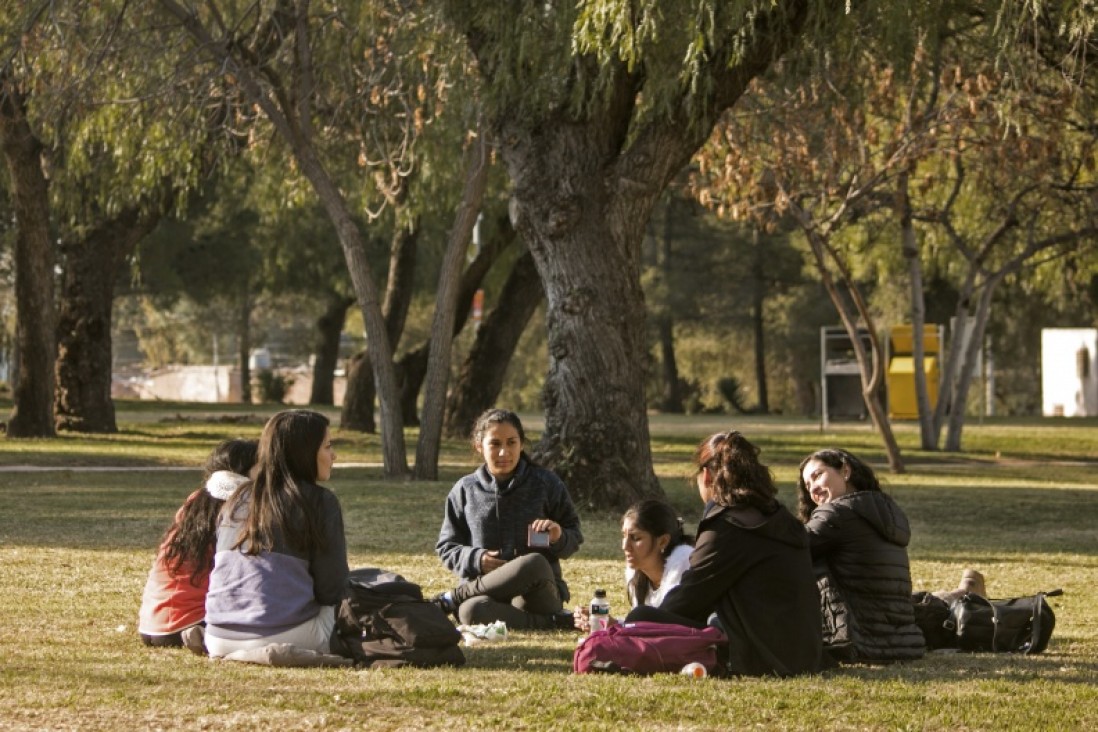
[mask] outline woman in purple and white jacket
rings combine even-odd
[[[348,569],[342,510],[336,495],[317,483],[329,479],[335,458],[327,418],[316,412],[292,409],[272,416],[259,439],[259,472],[252,484],[243,486],[224,506],[217,532],[216,553],[206,601],[206,644],[210,655],[217,657],[283,642],[320,653],[330,653],[336,607],[344,596]]]

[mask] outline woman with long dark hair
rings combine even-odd
[[[525,435],[519,416],[509,410],[490,409],[479,416],[472,434],[473,448],[484,460],[484,464],[455,484],[448,495],[436,550],[444,565],[462,580],[455,588],[434,598],[437,604],[465,624],[480,624],[503,620],[512,629],[572,629],[573,613],[563,610],[563,603],[569,599],[569,589],[562,576],[560,561],[576,552],[583,540],[578,514],[562,481],[554,473],[533,463],[524,451]]]
[[[140,636],[145,645],[176,647],[184,646],[184,634],[198,633],[193,648],[201,652],[201,628],[205,619],[205,601],[214,555],[214,543],[219,512],[226,501],[240,485],[246,483],[257,459],[257,440],[231,439],[217,445],[206,460],[201,487],[190,494],[176,513],[172,524],[166,532],[149,574],[143,594],[138,627]]]
[[[344,595],[348,570],[342,511],[336,495],[318,483],[329,479],[335,459],[327,417],[309,410],[288,410],[274,415],[265,426],[259,442],[259,470],[253,482],[242,487],[224,506],[217,534],[215,562],[206,603],[207,617],[206,644],[211,656],[223,656],[235,651],[250,650],[272,643],[287,643],[301,649],[330,654],[336,607]]]
[[[703,627],[713,614],[730,641],[723,671],[735,675],[791,675],[814,672],[820,669],[822,650],[819,608],[806,535],[801,525],[778,500],[770,470],[758,460],[760,450],[737,431],[716,433],[700,443],[695,455],[695,482],[705,507],[688,572],[657,608],[638,606],[629,613],[625,622],[644,620]]]
[[[682,521],[673,507],[664,501],[656,499],[643,499],[629,506],[622,518],[622,549],[626,561],[625,576],[626,588],[631,608],[639,605],[658,606],[670,591],[678,585],[689,566],[689,558],[693,548],[693,537],[684,533]],[[586,632],[590,630],[589,618],[590,606],[575,606],[573,613],[576,628]],[[612,617],[610,623],[618,622]]]
[[[897,503],[883,491],[873,470],[859,458],[842,449],[823,449],[808,456],[801,463],[798,476],[798,511],[807,531],[820,597],[825,649],[839,662],[915,660],[925,655],[925,640],[915,621],[911,599],[912,585],[907,548],[911,534],[908,519]]]

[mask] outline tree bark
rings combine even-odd
[[[769,414],[768,389],[766,369],[765,326],[765,300],[767,289],[765,273],[766,268],[759,240],[758,226],[752,232],[753,269],[754,269],[751,315],[754,332],[754,355],[757,392],[757,413]]]
[[[902,254],[907,263],[910,281],[910,292],[913,363],[916,395],[920,429],[921,447],[925,450],[937,450],[939,432],[934,421],[935,411],[930,402],[929,389],[925,367],[924,327],[926,318],[924,289],[920,253],[913,219],[909,188],[909,172],[905,169],[897,178],[896,200]]]
[[[630,195],[614,195],[613,166],[620,142],[613,134],[626,119],[609,118],[578,125],[563,120],[527,131],[504,125],[502,154],[511,172],[519,215],[517,227],[530,248],[547,294],[549,369],[544,386],[545,428],[533,456],[559,473],[578,503],[586,507],[621,508],[646,495],[663,495],[652,466],[645,394],[646,312],[640,281],[640,247],[644,228],[666,180]]]
[[[354,299],[331,293],[328,299],[326,310],[317,320],[317,341],[314,353],[313,377],[309,401],[310,405],[334,405],[334,373],[338,365],[340,340],[348,309],[354,303]]]
[[[0,76],[0,144],[11,178],[12,201],[17,229],[14,251],[17,318],[16,329],[19,379],[13,393],[14,407],[7,424],[7,434],[12,437],[52,437],[56,435],[53,408],[56,331],[54,268],[56,256],[50,234],[48,183],[43,172],[42,144],[34,135],[26,118],[25,98],[8,70]]]
[[[87,237],[62,244],[63,276],[58,325],[58,354],[56,364],[55,414],[57,429],[91,433],[117,433],[114,405],[111,396],[112,374],[112,341],[111,330],[114,288],[124,262],[140,240],[151,232],[161,218],[159,213],[144,213],[134,206],[96,227]]]
[[[240,309],[237,315],[238,359],[238,367],[241,383],[241,401],[245,404],[252,404],[251,368],[250,363],[251,339],[251,315],[253,299],[249,290],[240,300]]]
[[[406,227],[398,226],[391,241],[386,289],[382,309],[388,333],[395,352],[401,338],[413,293],[414,280],[418,251],[419,227],[417,221]],[[347,370],[347,386],[341,411],[341,428],[372,433],[376,431],[374,412],[374,403],[376,392],[368,347],[349,358]],[[407,414],[402,410],[406,421]],[[404,380],[398,376],[398,381]]]
[[[669,304],[665,303],[661,313],[656,320],[660,347],[661,379],[663,385],[660,409],[665,413],[680,414],[684,412],[682,393],[675,352],[674,331],[674,322]],[[664,212],[664,228],[659,243],[657,262],[666,283],[670,276],[672,253],[671,241],[675,198],[669,195]]]
[[[483,411],[495,404],[503,385],[508,366],[530,319],[543,299],[544,293],[532,255],[526,253],[516,261],[500,295],[498,303],[479,326],[474,343],[458,374],[449,399],[446,423],[446,435],[457,438],[468,438],[476,419]]]
[[[415,465],[416,479],[436,480],[438,473],[438,457],[446,403],[446,390],[450,374],[452,343],[456,322],[456,308],[463,265],[471,236],[478,217],[487,183],[489,164],[489,151],[484,130],[479,130],[476,142],[468,149],[466,157],[466,173],[461,202],[450,235],[439,278],[435,312],[432,324],[427,370],[425,376],[426,386]]]

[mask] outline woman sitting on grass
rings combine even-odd
[[[144,588],[138,626],[140,637],[146,646],[179,647],[186,645],[196,652],[203,653],[202,627],[205,619],[205,602],[214,553],[214,543],[219,510],[239,486],[248,481],[257,458],[257,440],[234,439],[221,442],[209,455],[205,464],[202,487],[190,494],[179,509],[161,544]]]
[[[697,488],[705,507],[689,569],[658,607],[637,606],[627,615],[626,622],[651,621],[703,627],[714,612],[729,641],[725,672],[735,675],[791,675],[816,672],[820,668],[822,652],[819,607],[806,536],[802,526],[776,498],[777,491],[768,468],[758,461],[759,450],[737,431],[717,433],[700,443],[695,455]]]
[[[328,418],[316,412],[291,409],[274,415],[265,426],[259,442],[259,471],[253,483],[243,486],[224,506],[218,528],[215,561],[206,602],[207,617],[206,642],[210,655],[216,657],[278,643],[324,654],[334,652],[331,643],[336,608],[344,595],[348,574],[343,518],[339,500],[331,491],[317,484],[330,478],[335,456],[331,443]]]
[[[486,461],[479,469],[459,480],[449,493],[436,550],[444,565],[463,580],[457,587],[434,598],[447,613],[456,614],[462,624],[486,624],[502,619],[510,629],[573,629],[573,613],[562,609],[570,595],[561,573],[560,560],[575,554],[583,540],[579,518],[564,483],[552,472],[532,463],[523,450],[525,436],[519,416],[507,410],[491,409],[480,415],[473,429],[473,447]]]
[[[684,534],[682,522],[674,508],[666,502],[655,499],[644,499],[632,505],[625,513],[622,520],[622,549],[626,559],[625,580],[631,608],[640,605],[659,606],[665,596],[680,583],[683,573],[689,568],[689,558],[693,548],[693,537]],[[587,633],[590,629],[590,606],[577,606],[573,611],[575,627]],[[611,618],[611,624],[619,621]]]
[[[872,468],[845,450],[824,449],[810,455],[799,465],[799,514],[807,530],[820,596],[825,648],[832,657],[843,662],[908,660],[921,658],[925,653],[925,641],[915,622],[909,561],[906,548],[911,534],[906,515],[891,497],[883,492]]]

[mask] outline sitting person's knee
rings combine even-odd
[[[533,578],[546,579],[551,581],[555,579],[551,565],[543,555],[535,553],[531,553],[518,557],[512,561],[523,575]]]
[[[460,624],[467,625],[485,624],[490,623],[497,619],[497,613],[493,607],[499,603],[486,596],[478,596],[461,603],[457,613]]]

